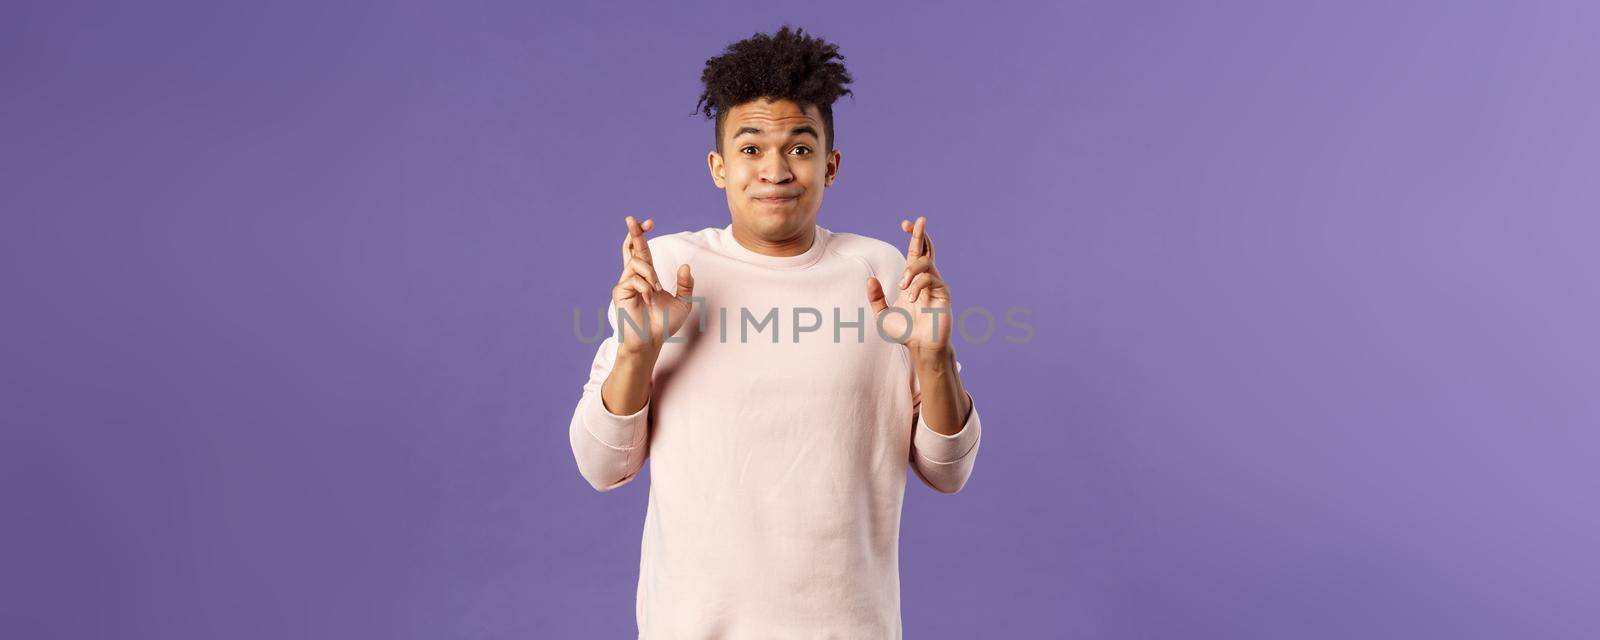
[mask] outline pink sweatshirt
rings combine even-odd
[[[921,420],[919,390],[906,348],[879,336],[866,295],[867,276],[875,275],[892,299],[906,260],[896,248],[878,239],[816,227],[816,243],[801,256],[775,257],[755,253],[734,241],[731,226],[653,237],[649,241],[657,272],[670,292],[679,264],[690,262],[695,279],[696,313],[705,315],[703,332],[695,316],[665,345],[655,367],[650,402],[632,416],[611,414],[599,393],[616,357],[616,310],[607,309],[614,333],[601,344],[568,430],[579,472],[600,492],[614,489],[635,479],[647,457],[653,461],[642,541],[635,616],[642,639],[901,638],[898,557],[899,527],[908,466],[933,490],[958,492],[971,474],[982,434],[976,406],[955,436],[940,435]]]

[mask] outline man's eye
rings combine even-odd
[[[797,146],[791,150],[791,153],[795,153],[798,155],[807,155],[811,153],[811,151],[808,147],[802,146]]]
[[[745,153],[748,154],[754,152],[757,148],[753,146],[747,146],[740,149],[741,153]]]

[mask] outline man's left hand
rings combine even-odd
[[[875,317],[880,319],[883,334],[911,349],[914,355],[937,355],[949,352],[951,329],[953,322],[950,290],[936,267],[934,246],[926,231],[926,217],[918,217],[914,223],[903,219],[900,228],[911,235],[906,257],[906,267],[897,286],[895,299],[892,305],[887,301],[882,284],[874,277],[868,281],[868,297]]]

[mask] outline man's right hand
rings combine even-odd
[[[676,333],[688,319],[692,309],[690,302],[693,289],[693,277],[688,263],[681,265],[677,272],[674,293],[668,294],[658,278],[645,234],[653,228],[653,220],[648,219],[641,223],[631,216],[625,218],[628,229],[622,247],[623,269],[613,292],[613,302],[619,314],[628,316],[611,319],[616,323],[619,355],[642,356],[653,362],[667,337]]]

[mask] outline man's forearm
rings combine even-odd
[[[921,417],[932,430],[943,435],[953,435],[959,432],[967,421],[971,408],[971,402],[959,378],[954,351],[950,349],[927,352],[912,351],[912,359],[921,392]]]
[[[619,350],[612,370],[602,386],[601,396],[605,409],[613,414],[625,416],[635,414],[646,405],[650,396],[655,357],[646,353],[637,353]]]

